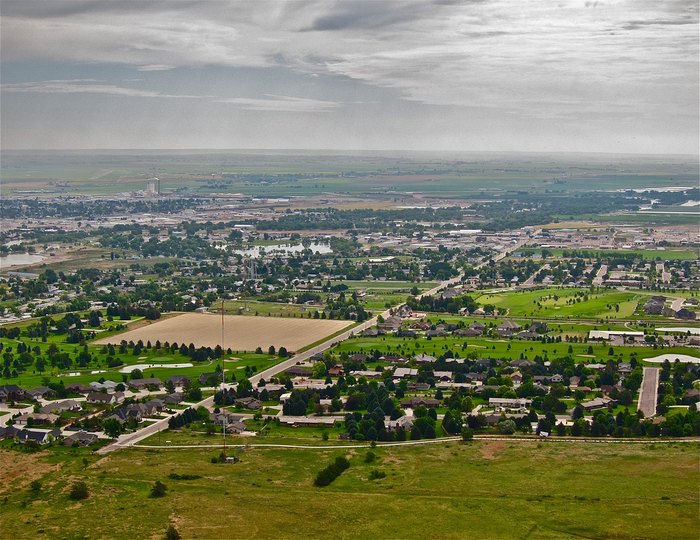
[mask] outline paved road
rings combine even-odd
[[[594,286],[595,285],[599,286],[603,284],[603,278],[607,273],[608,268],[607,265],[601,265],[601,266],[598,271],[592,282]]]
[[[671,274],[666,270],[664,262],[660,262],[656,264],[656,268],[657,272],[661,275],[662,281],[664,283],[670,283],[671,279]]]
[[[683,304],[685,303],[685,299],[683,298],[677,298],[675,299],[674,299],[671,305],[671,309],[674,311],[678,311],[683,308]]]
[[[535,279],[540,272],[544,270],[550,270],[550,264],[546,263],[543,265],[529,277],[526,281],[519,285],[519,288],[525,289],[526,288],[531,288],[536,286]]]
[[[643,379],[641,387],[638,405],[638,410],[642,411],[645,417],[650,417],[656,415],[657,398],[657,394],[659,382],[659,376],[661,368],[647,367],[643,367]]]

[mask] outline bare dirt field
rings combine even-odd
[[[269,317],[234,316],[226,315],[224,323],[224,348],[230,348],[237,351],[254,351],[258,346],[266,351],[271,344],[277,348],[284,346],[291,352],[313,343],[350,325],[351,321],[321,320]],[[213,314],[186,313],[131,330],[95,341],[96,345],[118,344],[123,340],[136,342],[141,339],[144,343],[150,340],[153,344],[157,340],[163,342],[212,347],[221,344],[221,316]]]

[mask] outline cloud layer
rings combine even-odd
[[[695,152],[698,140],[698,6],[696,1],[609,0],[603,1],[563,0],[554,4],[538,0],[426,1],[193,2],[77,1],[46,2],[5,0],[2,7],[3,92],[7,95],[30,94],[96,94],[104,97],[161,98],[201,98],[208,105],[265,113],[326,114],[355,132],[342,145],[362,138],[361,129],[386,138],[385,147],[396,147],[398,142],[419,147],[404,134],[410,119],[395,120],[396,113],[412,115],[416,131],[438,126],[450,135],[424,137],[456,149],[498,145],[499,134],[508,150],[533,146],[529,136],[539,141],[539,148],[575,149],[634,151]],[[61,79],[54,75],[62,64],[68,71],[101,69],[98,81]],[[128,85],[116,77],[128,70],[146,80]],[[14,100],[11,116],[20,116],[24,100]],[[225,146],[225,140],[200,141],[203,146]],[[3,143],[15,137],[3,126]],[[192,70],[198,70],[203,79],[191,82]],[[45,71],[53,76],[27,78]],[[561,137],[570,137],[567,147]]]

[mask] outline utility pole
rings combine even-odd
[[[223,450],[224,460],[226,457],[226,437],[227,421],[225,405],[226,405],[226,401],[224,391],[225,376],[224,363],[224,339],[225,335],[224,326],[224,313],[225,315],[224,306],[224,300],[222,300],[221,305],[221,374],[222,372],[220,391],[221,389],[223,421],[222,423],[223,429]]]

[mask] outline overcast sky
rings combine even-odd
[[[1,148],[251,148],[460,150],[487,151],[572,151],[698,154],[699,137],[698,84],[699,41],[698,0],[570,0],[374,1],[260,2],[123,0],[1,0]]]

